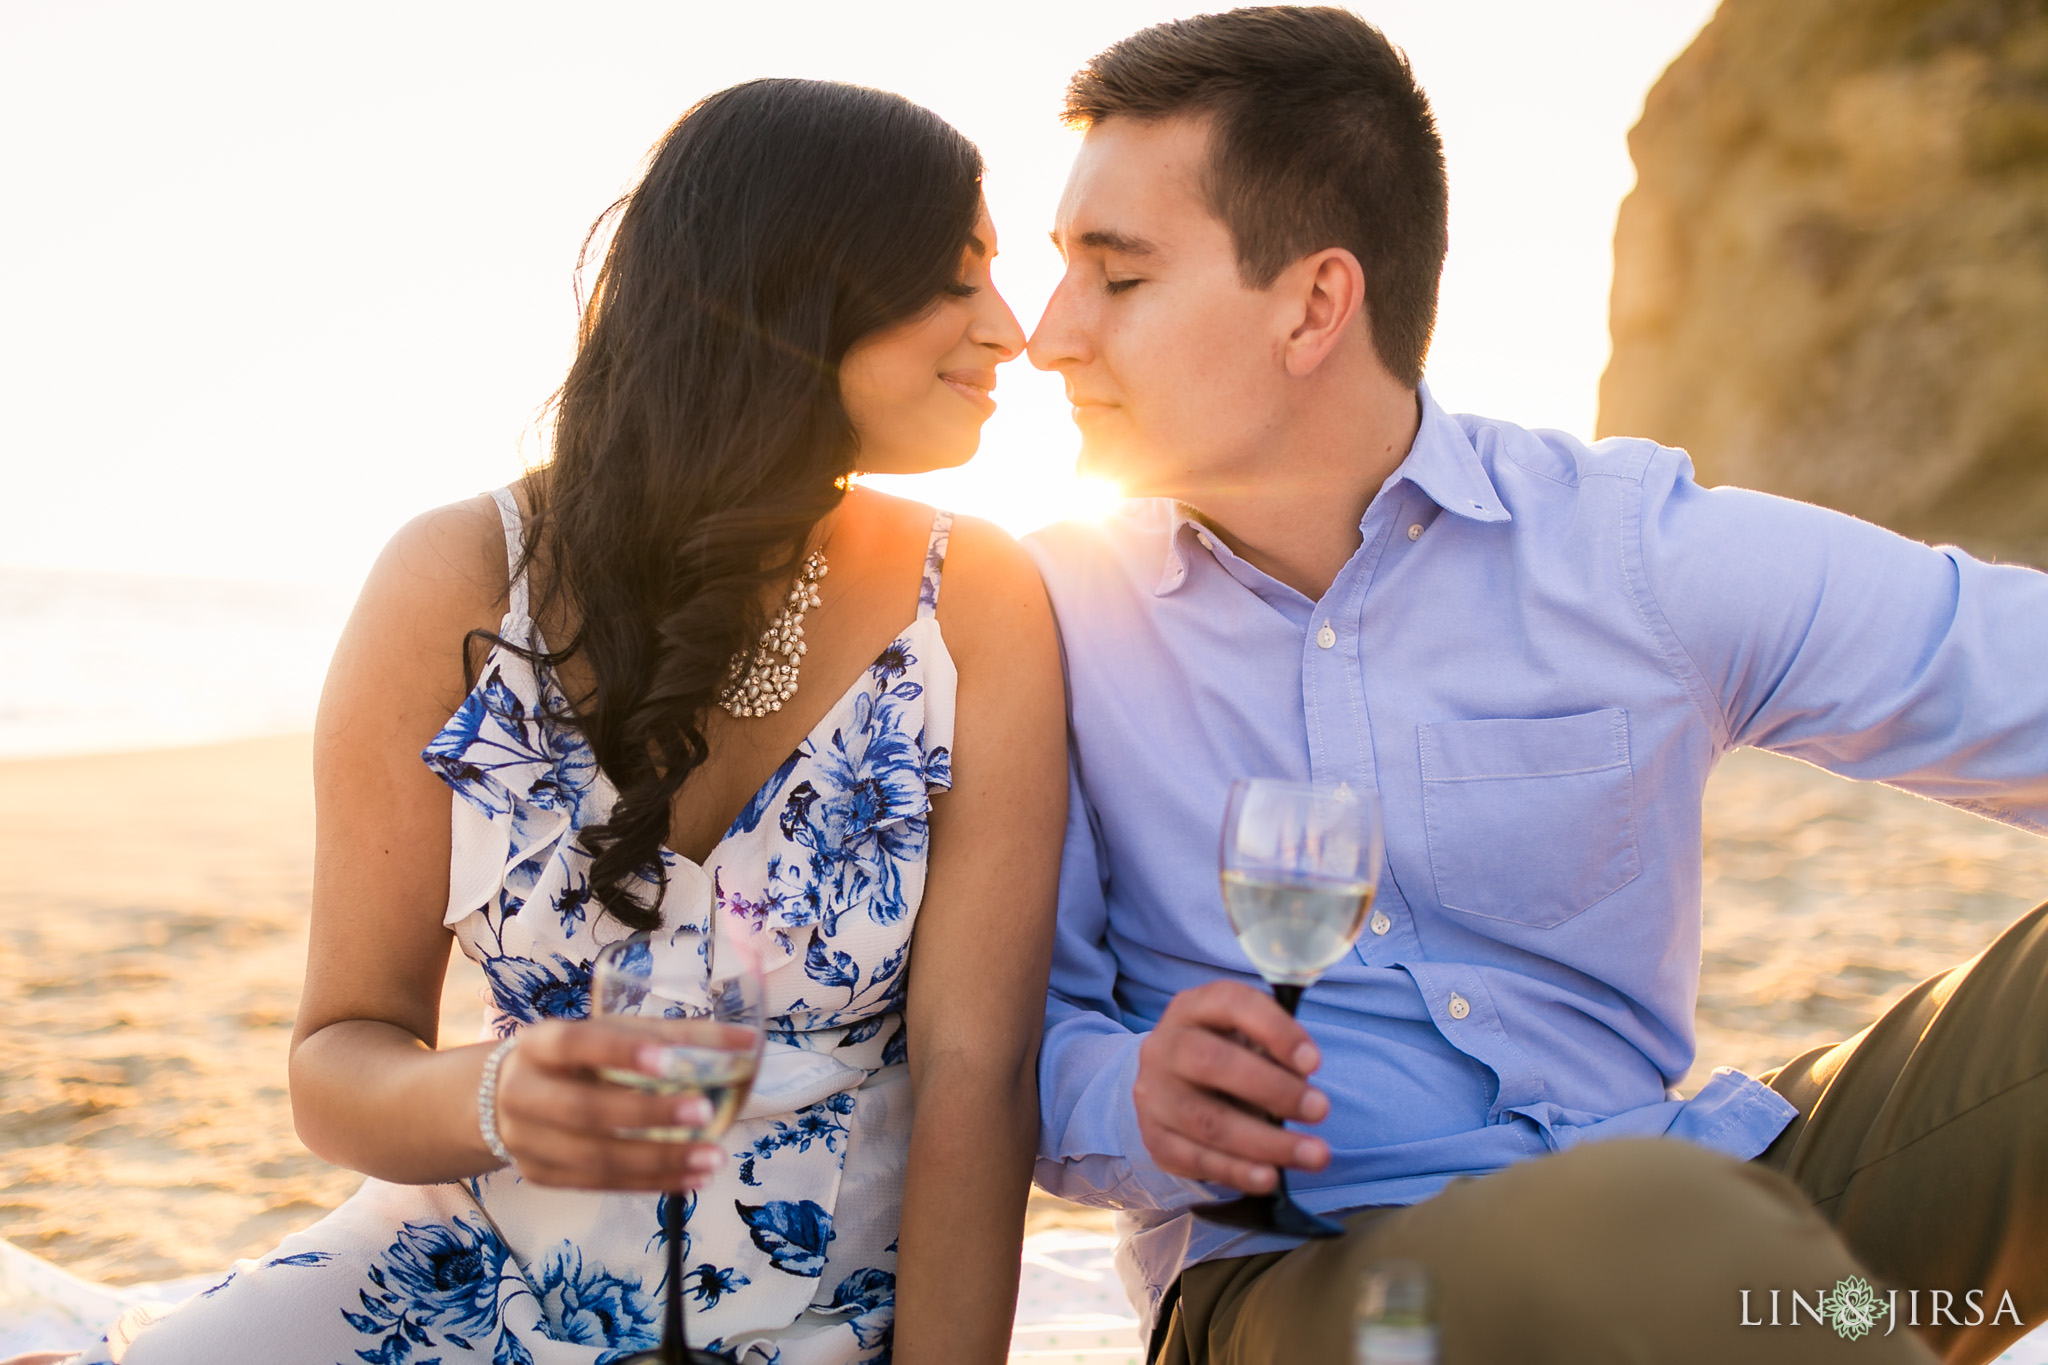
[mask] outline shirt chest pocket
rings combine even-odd
[[[1551,927],[1568,920],[1626,885],[1641,873],[1632,812],[1633,795],[1627,712],[1613,708],[1557,718],[1468,720],[1421,725],[1419,741],[1427,841],[1438,901],[1445,909],[1535,927]]]

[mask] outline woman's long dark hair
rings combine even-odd
[[[736,657],[764,628],[764,589],[792,577],[810,531],[840,500],[857,444],[838,390],[838,365],[856,340],[922,313],[952,285],[979,213],[982,161],[973,143],[933,113],[892,93],[835,83],[779,79],[753,81],[711,95],[685,114],[657,145],[645,179],[598,221],[616,225],[582,316],[577,355],[555,402],[551,458],[537,479],[521,567],[541,566],[536,619],[574,617],[577,633],[548,658],[580,657],[593,682],[574,702],[578,721],[619,798],[607,821],[583,828],[593,893],[611,914],[636,930],[658,926],[666,879],[660,857],[675,792],[707,756],[703,722]]]

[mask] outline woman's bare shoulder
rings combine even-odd
[[[487,494],[423,511],[402,525],[393,535],[371,571],[396,587],[443,591],[474,601],[488,593],[488,601],[503,602],[509,584],[509,562],[506,536],[496,502]]]
[[[1037,567],[1017,540],[995,523],[978,517],[954,517],[942,575],[937,614],[952,651],[964,660],[975,655],[1015,663],[1053,658],[1056,652],[1051,609]]]
[[[937,614],[951,653],[963,665],[1054,657],[1056,651],[1048,602],[1037,568],[1019,543],[998,525],[982,518],[953,515],[940,583]],[[927,504],[856,485],[843,502],[835,538],[856,533],[864,549],[863,561],[914,595],[938,511]]]
[[[864,484],[857,483],[848,489],[841,503],[837,516],[842,527],[858,527],[864,536],[904,543],[913,538],[923,544],[938,510],[923,502],[880,491]]]
[[[458,618],[474,626],[495,627],[507,607],[510,576],[507,540],[496,503],[486,495],[426,510],[405,523],[392,535],[369,572],[357,609],[410,618],[426,629],[444,630]]]
[[[373,706],[406,705],[402,698],[415,698],[431,711],[453,703],[466,685],[463,664],[465,641],[473,630],[497,630],[507,606],[509,576],[506,537],[493,499],[485,496],[437,507],[413,517],[395,532],[371,568],[337,650],[330,676],[330,700],[338,702],[360,691],[362,701]]]
[[[1035,584],[1038,575],[1018,542],[998,525],[985,519],[954,513],[952,518],[945,574],[949,592],[954,581],[956,559],[966,562],[966,576],[973,581],[964,591],[972,594],[990,585],[990,581],[1008,581],[1025,572]],[[883,492],[858,484],[848,492],[840,513],[843,521],[858,522],[864,535],[879,540],[886,538],[897,553],[916,550],[919,563],[940,509],[929,504]]]
[[[1043,597],[1042,581],[1033,561],[1016,538],[997,524],[981,517],[954,515],[945,565],[945,583],[948,591],[960,587],[968,596],[988,592],[1009,593],[1021,588]]]

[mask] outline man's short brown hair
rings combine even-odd
[[[1388,370],[1411,388],[1420,382],[1435,318],[1439,280],[1447,245],[1447,188],[1442,149],[1432,112],[1404,57],[1371,25],[1345,9],[1271,5],[1162,23],[1126,38],[1097,55],[1069,82],[1064,120],[1082,128],[1112,117],[1154,120],[1189,114],[1213,118],[1205,189],[1212,208],[1232,233],[1242,279],[1263,289],[1287,266],[1313,252],[1337,245],[1353,252],[1364,269],[1375,349]]]

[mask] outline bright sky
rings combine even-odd
[[[1041,3],[530,3],[223,3],[218,0],[0,0],[0,454],[10,506],[0,563],[344,584],[356,581],[391,530],[417,511],[506,482],[537,454],[532,421],[567,366],[575,323],[569,277],[581,236],[669,123],[700,95],[759,74],[833,78],[892,88],[937,110],[979,143],[989,163],[988,195],[1003,244],[996,280],[1029,327],[1061,269],[1044,236],[1075,141],[1055,120],[1063,81],[1086,57],[1131,30],[1201,8],[1130,0],[1048,0]],[[1442,123],[1452,184],[1451,246],[1430,383],[1447,406],[1590,434],[1607,347],[1606,308],[1613,213],[1633,180],[1624,140],[1648,88],[1712,13],[1712,0],[1375,0],[1359,10],[1408,51]],[[1003,371],[1000,410],[969,468],[891,486],[1026,530],[1083,506],[1060,383],[1020,362]]]

